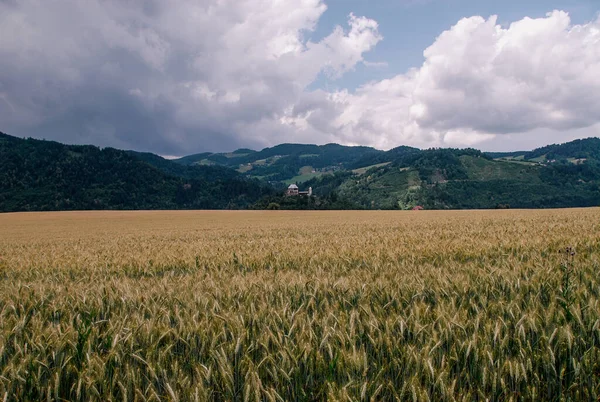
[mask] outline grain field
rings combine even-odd
[[[282,211],[92,212],[0,214],[0,400],[147,401],[474,401],[598,400],[600,387],[600,208],[533,211],[286,212]]]

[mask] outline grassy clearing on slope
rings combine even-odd
[[[530,161],[534,162],[538,162],[542,163],[547,161],[547,155],[545,154],[538,157],[529,159]]]
[[[245,173],[253,169],[253,166],[250,164],[243,164],[238,167],[237,171],[241,173]]]
[[[299,183],[305,182],[309,180],[314,178],[319,177],[329,172],[313,171],[315,169],[311,166],[304,166],[299,169],[298,175],[291,178],[285,181],[286,184]]]
[[[314,178],[319,177],[325,174],[330,174],[328,173],[320,172],[316,172],[314,173],[300,174],[289,179],[285,180],[285,183],[289,185],[289,184],[296,183],[302,183]]]
[[[410,209],[416,205],[415,195],[415,191],[421,187],[421,182],[418,171],[414,169],[393,167],[393,168],[382,167],[368,172],[346,181],[340,188],[340,194],[345,197],[352,200],[358,204],[372,209],[385,208],[389,209],[398,206],[402,208]]]
[[[362,175],[364,174],[371,169],[374,169],[385,166],[391,163],[392,162],[384,162],[386,163],[382,163],[369,166],[352,170],[353,173],[358,175]]]
[[[234,158],[240,158],[249,155],[248,153],[242,153],[230,152],[228,153],[223,153],[222,155],[229,159]]]
[[[345,400],[596,400],[600,394],[600,224],[600,208],[590,209],[525,211],[389,212],[181,211],[0,214],[0,397],[6,400],[214,400],[218,401]],[[574,257],[558,252],[568,246],[576,248]]]
[[[531,180],[532,176],[536,178],[535,173],[539,167],[535,166],[527,166],[520,163],[512,163],[505,161],[489,160],[485,158],[468,156],[461,156],[460,160],[467,170],[469,179],[481,181],[506,179],[515,180],[523,179],[524,180]]]

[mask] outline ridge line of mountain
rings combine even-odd
[[[501,152],[484,152],[474,149],[435,148],[426,150],[405,146],[383,151],[368,147],[349,147],[337,144],[283,144],[257,151],[242,148],[229,153],[204,153],[171,160],[149,152],[127,151],[90,145],[67,145],[54,141],[19,138],[0,133],[0,211],[96,209],[213,209],[236,208],[339,209],[410,209],[418,206],[430,209],[515,207],[526,208],[586,206],[600,205],[600,138],[594,137],[541,147],[531,151]],[[314,197],[284,197],[283,192],[291,182],[313,190]]]

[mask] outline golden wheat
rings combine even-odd
[[[485,400],[596,400],[600,394],[600,209],[533,211],[395,212],[103,212],[0,214],[0,400],[245,401],[371,400],[460,401]],[[564,271],[565,255],[558,252],[568,246],[577,251]],[[566,290],[564,272],[572,273]]]

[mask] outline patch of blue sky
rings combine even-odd
[[[511,23],[526,18],[539,18],[554,10],[562,10],[569,13],[573,24],[583,24],[597,19],[600,5],[600,0],[324,0],[328,8],[321,18],[315,31],[310,33],[307,38],[315,42],[330,34],[337,24],[348,30],[347,20],[349,13],[374,19],[379,25],[379,31],[383,38],[374,49],[364,55],[366,64],[360,64],[342,76],[334,78],[322,73],[309,89],[323,89],[329,91],[340,89],[354,90],[367,82],[380,80],[404,73],[410,69],[420,67],[424,61],[423,52],[441,33],[457,23],[460,19],[473,16],[481,16],[487,19],[493,15],[498,15],[498,24],[508,27]]]

